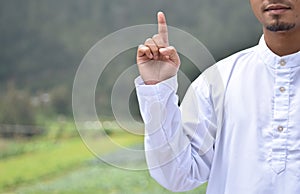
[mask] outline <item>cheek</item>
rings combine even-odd
[[[297,23],[300,23],[300,9],[298,9],[295,14],[294,17]]]
[[[260,23],[264,23],[264,17],[260,10],[256,9],[257,10],[253,10],[254,14]]]
[[[253,13],[260,22],[262,22],[263,18],[263,17],[260,6],[261,6],[261,0],[250,0],[250,3]]]

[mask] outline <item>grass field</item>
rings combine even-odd
[[[149,176],[147,171],[131,171],[115,168],[104,164],[90,165],[86,164],[79,169],[71,171],[63,176],[43,182],[39,182],[33,185],[29,186],[25,186],[20,188],[15,191],[15,193],[22,193],[26,194],[33,193],[53,193],[76,194],[82,193],[101,194],[171,194],[172,192],[166,190],[159,185]],[[195,190],[184,193],[191,194],[205,194],[205,185]]]
[[[160,186],[150,177],[147,170],[134,171],[122,169],[106,164],[94,156],[86,146],[79,136],[70,138],[53,140],[45,138],[40,138],[29,141],[23,141],[13,142],[6,140],[4,141],[0,139],[1,149],[7,154],[0,157],[0,193],[82,193],[100,193],[119,194],[157,193],[162,194],[167,193],[171,193]],[[123,146],[137,145],[142,145],[143,138],[140,136],[136,136],[125,133],[112,135],[113,141]],[[109,144],[110,139],[104,138],[94,138],[97,148],[102,148],[97,151],[97,155],[119,155],[118,150]],[[201,194],[205,194],[205,185],[193,191],[186,192],[192,194],[196,193]],[[131,165],[144,166],[144,162],[139,161]]]
[[[75,168],[79,166],[84,162],[90,159],[95,157],[87,148],[79,137],[75,138],[65,139],[53,142],[48,142],[46,146],[42,149],[39,149],[14,156],[5,158],[0,160],[0,170],[1,174],[0,179],[0,192],[6,189],[16,187],[21,184],[33,182],[40,179],[58,175],[64,172]],[[133,143],[142,141],[141,137],[125,135],[123,136],[117,136],[113,139],[125,145]],[[102,144],[103,149],[101,149],[103,154],[113,151],[110,147],[107,147],[107,140],[105,139],[103,140],[98,140],[98,145]],[[45,144],[45,141],[40,143]]]

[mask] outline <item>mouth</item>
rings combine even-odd
[[[272,13],[273,14],[280,14],[285,12],[291,9],[291,7],[287,5],[281,4],[271,4],[267,5],[264,9],[264,12]]]

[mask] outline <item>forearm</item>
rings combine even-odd
[[[137,84],[137,91],[142,115],[145,125],[145,147],[147,163],[151,174],[159,183],[170,190],[177,191],[183,191],[193,189],[206,181],[209,173],[210,162],[213,154],[212,150],[201,156],[199,154],[192,142],[182,128],[183,124],[182,123],[181,112],[178,106],[178,99],[176,95],[177,81],[175,77],[172,78],[155,86],[142,86]]]

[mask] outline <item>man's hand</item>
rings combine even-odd
[[[144,44],[139,46],[137,52],[137,62],[139,71],[144,83],[148,85],[152,84],[156,84],[169,78],[177,74],[180,64],[180,59],[177,52],[175,48],[169,45],[168,36],[168,32],[166,20],[164,15],[162,12],[158,12],[157,16],[158,24],[158,33],[151,38],[147,39]]]

